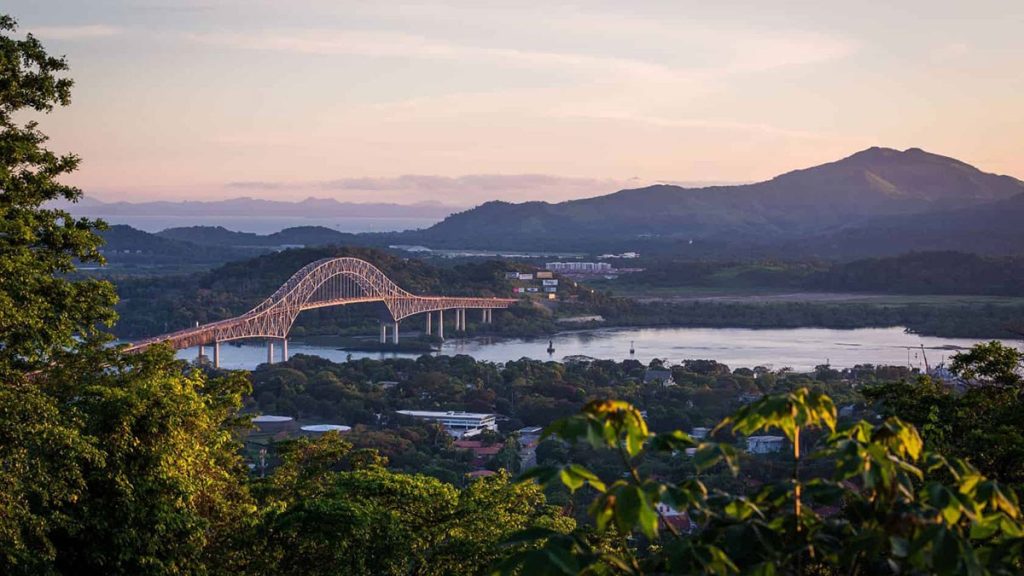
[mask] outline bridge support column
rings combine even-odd
[[[397,345],[399,342],[399,322],[395,320],[393,327],[392,343]]]
[[[485,309],[486,315],[486,317],[485,322],[488,324],[492,323],[492,315],[493,309],[487,308],[489,309]]]
[[[220,341],[214,341],[213,346],[213,368],[220,368]]]
[[[426,317],[426,321],[425,334],[429,336],[432,334],[432,325],[431,327],[432,319],[432,312],[427,312]]]
[[[201,363],[205,354],[205,347],[202,343],[198,347],[197,362]]]
[[[287,362],[289,358],[288,351],[288,343],[287,338],[282,338],[281,342],[282,348],[282,362]]]
[[[443,310],[438,310],[438,335],[443,342],[444,338],[444,321]]]
[[[457,331],[465,331],[465,309],[461,308],[457,310]]]
[[[380,344],[385,344],[387,341],[387,325],[384,321],[380,321],[380,336],[379,340]]]
[[[267,340],[267,364],[274,364],[274,344],[273,340]]]

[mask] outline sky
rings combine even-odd
[[[489,199],[554,201],[596,195],[658,182],[693,184],[750,182],[844,157],[869,146],[916,147],[963,160],[987,171],[1024,177],[1024,7],[1021,0],[777,1],[495,2],[351,2],[335,0],[6,0],[2,8],[57,55],[66,55],[75,83],[72,105],[40,119],[54,149],[79,153],[83,165],[68,181],[101,200],[212,199],[245,196],[289,200],[312,196],[359,202],[435,202],[469,207]]]

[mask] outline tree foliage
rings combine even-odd
[[[481,573],[505,551],[499,544],[523,529],[546,529],[565,534],[573,529],[573,523],[547,504],[538,486],[510,483],[507,474],[476,480],[461,490],[432,477],[388,471],[373,451],[357,450],[336,434],[327,434],[314,443],[303,439],[287,447],[283,453],[284,462],[264,486],[264,511],[258,531],[260,557],[251,566],[251,573],[308,575],[329,574],[432,575]]]
[[[625,474],[609,483],[577,464],[535,469],[526,475],[545,484],[560,483],[575,491],[587,486],[596,493],[588,512],[599,531],[623,540],[619,550],[598,550],[581,537],[543,534],[544,547],[523,553],[499,565],[499,573],[562,574],[642,573],[783,574],[1014,574],[1024,568],[1024,522],[1014,491],[983,475],[967,462],[926,450],[917,429],[892,416],[875,425],[862,421],[838,429],[835,409],[828,397],[805,389],[764,398],[723,420],[718,429],[742,435],[779,429],[791,442],[793,473],[789,479],[765,485],[751,495],[707,488],[700,475],[719,465],[737,471],[742,457],[731,444],[696,440],[681,431],[652,434],[635,408],[623,402],[599,401],[588,404],[579,415],[552,424],[545,434],[619,453]],[[689,448],[698,474],[683,482],[673,483],[640,475],[638,464],[645,458],[665,452],[684,458]],[[685,511],[700,527],[694,535],[682,534],[665,518],[665,510]],[[806,479],[799,470],[804,458],[823,459],[830,463],[831,474]],[[801,437],[811,431],[818,436],[813,451],[801,451]]]
[[[109,283],[92,280],[70,281],[62,275],[73,270],[75,261],[103,261],[98,251],[101,240],[93,231],[102,226],[99,222],[72,217],[68,212],[51,206],[52,201],[76,201],[81,195],[79,189],[60,183],[59,177],[76,169],[80,159],[72,154],[59,155],[45,148],[47,137],[40,131],[36,120],[23,120],[35,113],[45,113],[70,102],[71,80],[60,75],[68,68],[65,59],[50,57],[35,37],[13,38],[17,25],[11,17],[0,14],[0,334],[4,335],[0,351],[0,378],[8,382],[49,363],[54,355],[75,346],[81,339],[97,335],[97,323],[113,321],[114,289]]]

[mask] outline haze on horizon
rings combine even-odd
[[[54,148],[80,153],[84,165],[70,181],[101,200],[213,199],[243,196],[291,200],[312,196],[359,202],[438,202],[465,206],[491,199],[515,201],[585,197],[656,182],[756,182],[790,170],[831,161],[871,146],[915,147],[964,160],[986,171],[1023,177],[1024,3],[1008,0],[829,3],[817,2],[645,2],[640,6],[606,1],[582,4],[447,2],[395,4],[309,0],[283,3],[266,0],[102,0],[97,2],[9,0],[5,9],[56,54],[66,54],[76,83],[72,106],[41,120]]]

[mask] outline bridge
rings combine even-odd
[[[154,337],[131,344],[126,351],[136,352],[158,343],[170,344],[175,350],[198,346],[200,358],[204,355],[205,345],[213,345],[213,366],[220,367],[220,342],[254,338],[267,339],[268,364],[274,362],[274,341],[280,342],[282,360],[287,360],[287,336],[298,314],[305,310],[362,303],[384,303],[389,317],[380,323],[380,343],[387,343],[388,324],[392,324],[392,343],[399,343],[399,322],[414,315],[426,314],[425,333],[432,334],[432,317],[437,313],[437,335],[444,339],[444,311],[453,309],[455,330],[466,330],[466,309],[481,309],[481,322],[491,323],[493,309],[507,308],[517,300],[508,298],[419,296],[402,289],[371,263],[357,258],[341,257],[317,260],[300,269],[272,295],[251,310],[239,316]]]

